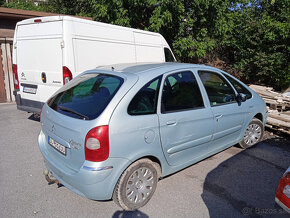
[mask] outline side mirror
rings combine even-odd
[[[236,97],[237,102],[245,102],[247,100],[247,96],[246,95],[242,93],[238,93],[238,95]]]

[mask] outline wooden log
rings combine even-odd
[[[269,113],[269,115],[268,116],[275,119],[290,123],[290,116],[289,115],[279,114],[275,114]]]
[[[8,67],[6,51],[6,45],[5,43],[1,43],[2,57],[2,62],[4,74],[4,80],[6,96],[7,101],[11,101],[11,96],[9,84]]]
[[[283,95],[280,93],[273,91],[273,88],[269,87],[265,87],[256,85],[250,85],[249,87],[253,89],[256,92],[262,97],[267,97],[273,99],[275,99],[281,102],[284,101],[290,102],[290,97]]]
[[[7,101],[6,97],[6,93],[4,79],[4,74],[2,60],[2,51],[0,46],[0,103],[6,102]]]
[[[268,115],[267,122],[268,124],[280,127],[284,127],[284,129],[285,129],[289,128],[290,130],[290,123],[288,122],[287,122],[273,118],[269,116]]]
[[[7,62],[8,73],[9,79],[9,83],[10,91],[11,101],[15,101],[15,96],[13,95],[14,85],[14,79],[12,67],[12,61],[11,48],[9,43],[6,43]]]
[[[289,134],[290,136],[290,130],[286,130],[278,127],[267,124],[266,123],[266,127],[267,127],[274,130],[283,132],[284,133]]]

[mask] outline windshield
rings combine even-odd
[[[86,120],[91,120],[97,118],[103,111],[109,103],[123,83],[123,79],[120,77],[104,74],[86,74],[82,76],[75,79],[68,84],[67,89],[58,93],[54,96],[48,101],[48,105],[54,110],[65,115],[76,118]]]

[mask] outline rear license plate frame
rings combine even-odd
[[[66,156],[67,153],[66,148],[65,146],[56,141],[52,138],[49,136],[48,137],[48,144],[57,151],[63,155]]]

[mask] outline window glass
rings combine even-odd
[[[98,74],[86,74],[76,79],[75,85],[69,87],[65,90],[59,93],[53,97],[48,101],[48,104],[51,108],[60,113],[76,118],[88,120],[94,119],[100,115],[106,107],[120,87],[124,80],[120,77],[110,75]]]
[[[252,96],[251,92],[249,90],[236,80],[229,76],[225,74],[224,75],[231,83],[234,87],[238,93],[242,93],[246,95],[247,99],[250,99]]]
[[[170,50],[168,49],[170,48],[164,48],[165,57],[165,61],[168,62],[175,62],[175,60]]]
[[[147,83],[144,87],[139,90],[130,103],[128,107],[128,114],[133,115],[141,115],[152,114],[156,113],[158,98],[159,89],[161,81],[162,76],[160,76],[156,78]]]
[[[215,106],[225,104],[236,102],[235,92],[234,91],[228,82],[220,75],[219,74],[207,71],[198,71],[199,75],[203,83],[208,95],[210,102],[211,106]]]
[[[192,72],[188,71],[177,73],[168,76],[165,80],[162,92],[162,107],[161,109],[162,113],[184,110],[203,107],[204,105],[201,93],[197,82]]]

